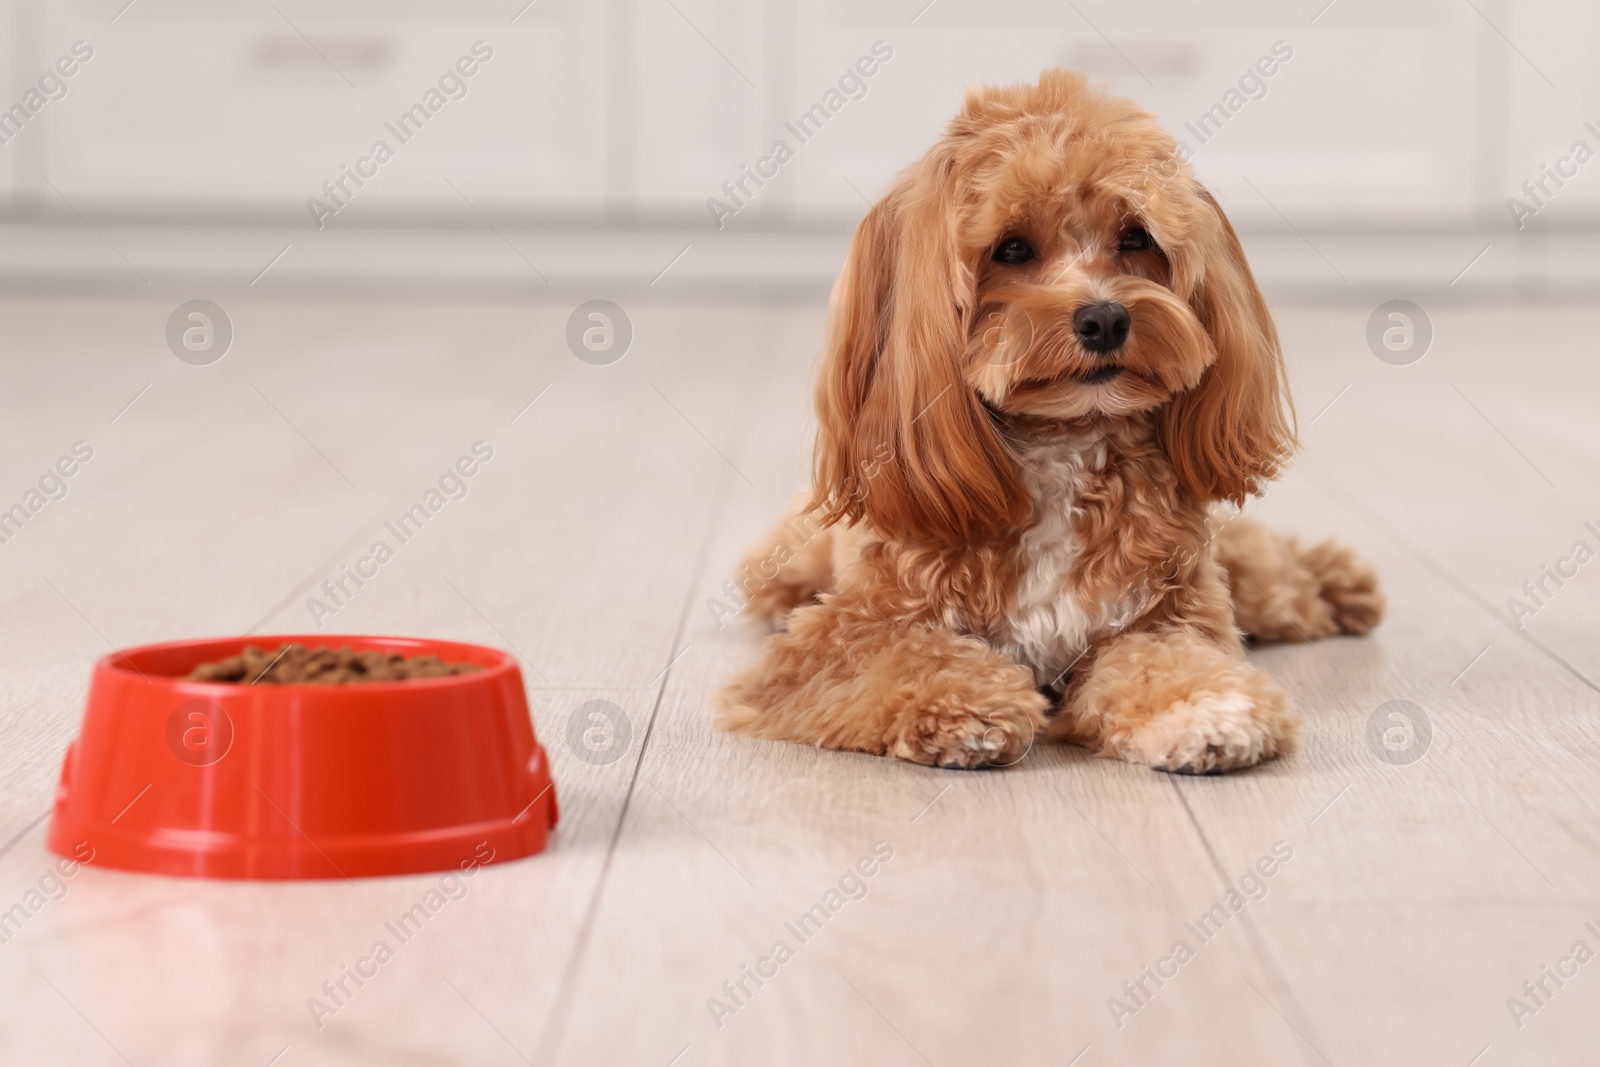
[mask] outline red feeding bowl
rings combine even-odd
[[[511,655],[478,645],[394,637],[290,635],[196,640],[144,646],[108,655],[96,663],[81,730],[66,754],[47,843],[52,851],[97,865],[166,874],[222,878],[336,878],[434,871],[516,859],[540,852],[559,815],[546,755],[534,736],[519,669]],[[481,672],[429,679],[344,685],[247,684],[189,681],[182,677],[198,664],[240,654],[246,644],[270,650],[286,643],[439,657],[448,663],[475,663]]]

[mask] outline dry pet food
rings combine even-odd
[[[190,680],[260,684],[300,684],[333,685],[400,681],[441,677],[478,672],[481,668],[470,663],[450,664],[433,655],[407,657],[400,654],[371,651],[357,652],[348,647],[311,649],[293,642],[271,652],[250,646],[245,647],[240,655],[198,665],[187,676]]]

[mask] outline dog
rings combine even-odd
[[[1040,736],[1173,773],[1212,773],[1247,767],[1293,751],[1300,720],[1283,688],[1246,660],[1244,640],[1299,641],[1372,630],[1385,608],[1372,567],[1335,542],[1306,547],[1231,511],[1273,479],[1295,446],[1294,420],[1277,333],[1230,222],[1150,114],[1067,71],[1050,70],[1034,85],[974,88],[939,143],[906,170],[860,224],[830,300],[828,334],[817,386],[813,486],[748,557],[740,575],[749,613],[775,626],[758,664],[720,693],[720,726],[750,734],[961,769],[1015,763]]]

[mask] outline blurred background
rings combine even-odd
[[[0,0],[0,919],[50,870],[44,832],[93,661],[118,647],[210,634],[395,633],[448,637],[517,651],[563,817],[548,855],[496,867],[325,1030],[306,1003],[422,895],[424,878],[229,885],[86,870],[0,949],[0,1064],[734,1063],[1015,1064],[1567,1064],[1593,1062],[1596,977],[1582,976],[1533,1021],[1505,1009],[1530,976],[1600,928],[1600,506],[1597,334],[1600,330],[1600,3],[1546,0]],[[1177,780],[1051,744],[1004,773],[967,775],[731,735],[714,729],[710,695],[756,658],[758,634],[733,614],[731,572],[807,477],[812,364],[822,343],[826,297],[857,219],[956,113],[968,83],[1032,80],[1048,65],[1071,65],[1149,107],[1173,133],[1235,223],[1282,332],[1304,447],[1253,513],[1280,529],[1354,544],[1381,573],[1391,613],[1372,637],[1252,651],[1306,713],[1302,753],[1248,775]],[[705,1002],[879,838],[896,848],[893,870],[726,1030]],[[1280,838],[1297,856],[1272,893],[1127,1028],[1105,1005]],[[329,620],[324,593],[478,444],[496,457]],[[627,724],[599,751],[587,730],[596,700]],[[1397,707],[1419,727],[1403,753],[1387,742]]]
[[[511,292],[699,287],[715,294],[824,291],[839,263],[845,234],[895,171],[922,152],[959,105],[964,84],[1032,79],[1046,66],[1071,65],[1140,100],[1177,135],[1242,232],[1269,290],[1538,293],[1589,288],[1600,280],[1600,183],[1571,152],[1578,140],[1600,149],[1594,42],[1600,38],[1600,7],[1561,0],[815,0],[131,0],[11,0],[0,12],[9,113],[0,119],[0,284],[10,289],[136,290],[159,286],[329,293],[341,290]],[[763,164],[780,140],[793,157]]]

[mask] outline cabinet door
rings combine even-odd
[[[1474,191],[1476,15],[1470,7],[1437,0],[1341,1],[1311,24],[1312,11],[1286,15],[1282,4],[1245,0],[1199,5],[1170,0],[1062,4],[1031,0],[936,0],[912,23],[916,4],[837,2],[801,6],[796,36],[800,59],[791,109],[804,108],[876,39],[888,42],[895,52],[859,103],[851,103],[795,162],[800,210],[817,215],[858,214],[863,205],[852,185],[874,196],[899,166],[919,156],[959,107],[964,83],[1034,81],[1044,66],[1070,66],[1141,102],[1194,151],[1194,166],[1203,180],[1219,184],[1239,217],[1282,223],[1270,203],[1301,225],[1358,218],[1374,222],[1461,219],[1470,212]],[[1250,74],[1264,56],[1272,77]]]
[[[723,182],[738,182],[742,167],[754,164],[760,154],[761,121],[774,83],[772,22],[780,5],[749,0],[650,0],[624,5],[632,38],[612,62],[625,65],[613,71],[618,93],[629,102],[629,113],[618,117],[633,128],[628,139],[634,151],[618,160],[620,195],[639,211],[710,224],[705,201],[724,197]],[[757,187],[745,180],[753,198]]]
[[[18,4],[0,6],[0,57],[4,57],[10,75],[0,80],[0,136],[0,203],[14,204],[19,180],[30,171],[37,171],[42,155],[40,139],[30,136],[30,128],[36,124],[37,116],[30,111],[20,116],[11,113],[22,102],[29,90],[40,90],[38,80],[47,74],[46,67],[36,57],[27,39],[25,11],[19,19]],[[48,83],[44,91],[56,92],[53,83]]]
[[[1345,3],[1340,0],[1312,24],[1305,21],[1252,21],[1223,29],[1190,27],[1200,58],[1192,75],[1149,97],[1162,122],[1192,148],[1195,172],[1219,191],[1235,219],[1281,227],[1285,219],[1300,227],[1465,224],[1481,199],[1477,15],[1470,6],[1438,0],[1390,0],[1384,3]],[[1256,63],[1282,57],[1271,79],[1250,77]]]
[[[1493,178],[1492,202],[1487,216],[1495,226],[1537,231],[1557,226],[1593,226],[1600,217],[1600,69],[1594,61],[1595,46],[1600,40],[1600,8],[1552,0],[1521,0],[1502,6],[1500,27],[1516,48],[1496,36],[1488,45],[1499,49],[1500,75],[1493,91],[1506,97],[1506,106],[1495,131],[1503,148]]]
[[[51,58],[82,39],[94,52],[75,77],[71,96],[48,109],[48,175],[63,191],[92,203],[159,207],[193,213],[216,209],[303,217],[308,197],[328,198],[322,183],[332,180],[347,194],[349,214],[381,215],[420,203],[448,211],[467,211],[446,178],[469,197],[557,211],[598,206],[603,188],[603,43],[597,6],[576,0],[541,0],[511,23],[516,7],[479,0],[386,6],[360,0],[213,0],[142,0],[110,24],[118,2],[55,0],[43,6],[45,48]],[[363,185],[341,177],[383,142],[393,155],[379,165],[369,161]]]
[[[917,16],[922,3],[830,0],[797,6],[795,33],[796,71],[782,114],[789,121],[843,95],[845,102],[807,142],[796,141],[792,193],[797,214],[808,219],[834,221],[859,217],[899,170],[920,156],[961,107],[965,86],[972,83],[1034,81],[1042,68],[1060,63],[1062,42],[1070,37],[1064,18],[1076,18],[1065,4],[1019,3],[1002,0],[936,0]]]

